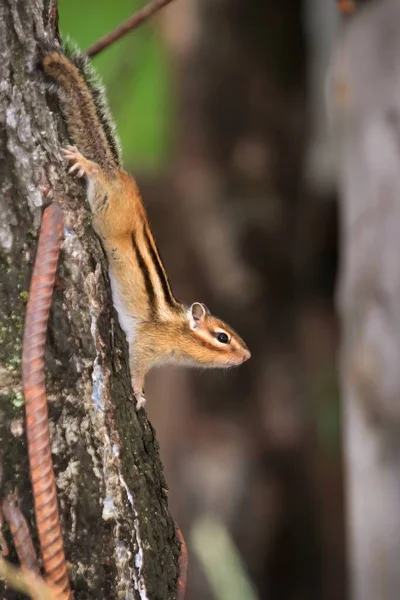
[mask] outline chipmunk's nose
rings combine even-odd
[[[244,350],[243,354],[243,358],[242,362],[245,362],[250,359],[251,355],[250,351],[247,349],[245,350]]]

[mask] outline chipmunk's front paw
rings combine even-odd
[[[136,411],[138,411],[143,408],[146,402],[146,398],[144,394],[144,391],[143,390],[139,392],[134,392],[134,394],[136,401]]]
[[[75,146],[67,146],[61,149],[62,154],[66,160],[70,161],[74,163],[70,168],[68,172],[71,174],[74,173],[79,177],[83,177],[84,175],[89,176],[93,175],[98,169],[96,163],[86,159],[78,150]]]

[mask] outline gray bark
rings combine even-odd
[[[371,4],[358,12],[339,42],[331,74],[330,98],[338,147],[341,200],[342,262],[339,300],[343,329],[342,356],[342,379],[344,406],[344,422],[350,574],[353,600],[398,599],[400,584],[399,556],[400,550],[400,308],[399,228],[400,223],[400,3],[396,0],[384,0]]]
[[[59,279],[53,301],[46,352],[46,372],[54,463],[67,560],[72,564],[71,577],[75,598],[111,598],[171,599],[175,597],[179,548],[172,519],[168,512],[167,491],[154,432],[143,411],[135,413],[129,377],[126,343],[111,302],[105,257],[100,244],[92,229],[82,187],[66,176],[59,152],[60,143],[66,143],[65,129],[55,100],[47,95],[37,64],[38,43],[55,35],[48,17],[50,0],[7,0],[0,3],[0,368],[0,424],[1,496],[17,487],[23,512],[34,528],[34,520],[25,439],[20,365],[24,314],[42,210],[50,198],[58,201],[64,212],[64,238],[59,269]]]

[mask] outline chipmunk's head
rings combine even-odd
[[[188,310],[188,316],[190,328],[194,339],[198,342],[193,350],[193,359],[200,364],[206,366],[227,368],[233,366],[239,365],[248,360],[251,355],[249,350],[244,342],[236,332],[225,323],[212,315],[204,304],[195,301]]]

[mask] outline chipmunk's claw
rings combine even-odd
[[[69,168],[68,172],[69,174],[73,174],[75,172],[78,177],[82,177],[84,175],[84,171],[81,167],[79,163],[75,163]]]
[[[134,393],[136,401],[136,411],[138,411],[143,408],[146,402],[146,398],[144,394],[144,391],[140,391],[142,392]]]
[[[69,145],[61,149],[61,153],[65,159],[74,163],[70,168],[68,172],[70,175],[75,173],[77,177],[89,176],[94,173],[98,170],[96,163],[86,159],[78,150],[75,146]]]

